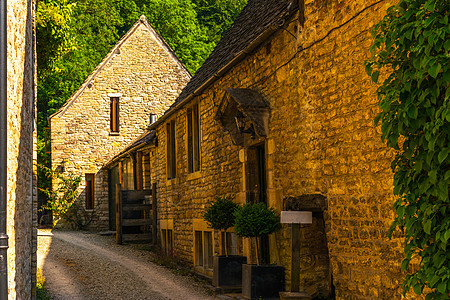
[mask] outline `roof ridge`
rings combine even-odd
[[[102,60],[87,77],[81,85],[66,101],[57,111],[48,117],[48,120],[58,115],[63,115],[67,110],[75,101],[85,90],[96,76],[103,68],[114,56],[118,48],[120,48],[137,29],[141,25],[145,26],[156,39],[160,46],[164,48],[172,57],[177,64],[191,76],[190,72],[186,68],[181,62],[176,55],[169,45],[165,42],[164,38],[154,29],[148,21],[144,14],[139,17],[139,18],[123,36],[119,40],[111,49],[105,56]]]

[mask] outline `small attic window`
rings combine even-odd
[[[119,97],[110,97],[110,131],[113,133],[119,133]]]

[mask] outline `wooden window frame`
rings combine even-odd
[[[173,119],[166,123],[166,154],[167,178],[168,180],[176,178],[177,173],[176,166],[176,127],[175,120]]]
[[[120,126],[119,117],[120,109],[119,111],[120,106],[119,104],[120,100],[119,97],[114,96],[116,97],[110,97],[110,129],[111,133],[119,133],[120,131]]]
[[[95,174],[91,173],[86,173],[85,176],[85,209],[90,210],[94,209],[95,197]],[[87,179],[90,178],[90,180]]]
[[[195,103],[186,109],[186,125],[187,137],[186,146],[188,150],[188,156],[187,154],[188,162],[188,172],[193,173],[201,170],[201,151],[200,142],[201,138],[200,123],[200,107],[199,103]]]

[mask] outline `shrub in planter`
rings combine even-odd
[[[284,290],[284,268],[280,266],[270,265],[260,265],[261,257],[260,251],[258,247],[260,236],[273,233],[281,228],[280,219],[279,215],[275,209],[267,207],[264,203],[247,203],[235,212],[235,224],[234,228],[237,235],[244,237],[252,238],[256,238],[256,252],[258,265],[243,265],[243,271],[242,286],[243,296],[250,299],[277,297],[279,292]]]
[[[225,237],[225,256],[214,256],[213,265],[213,285],[216,286],[226,287],[241,286],[242,278],[242,264],[246,262],[246,257],[235,255],[228,255],[228,248],[226,236]],[[221,232],[225,232],[229,228],[234,226],[234,212],[238,209],[238,205],[229,198],[225,197],[218,197],[204,212],[203,217],[210,227]]]

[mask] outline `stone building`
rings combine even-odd
[[[365,73],[363,62],[370,56],[369,49],[372,42],[370,31],[393,2],[388,0],[336,1],[249,0],[247,5],[204,64],[186,86],[170,109],[150,127],[149,133],[129,151],[148,151],[151,182],[157,183],[159,228],[161,243],[192,264],[198,272],[211,276],[211,255],[223,253],[223,239],[227,238],[232,246],[231,253],[243,253],[254,263],[254,247],[249,240],[236,238],[231,229],[224,238],[209,228],[201,217],[205,207],[218,196],[230,196],[239,203],[262,201],[279,210],[313,210],[313,224],[301,227],[301,289],[313,295],[329,295],[334,289],[338,299],[400,299],[402,275],[400,268],[402,257],[401,238],[389,239],[386,233],[394,217],[390,163],[394,155],[382,142],[380,129],[375,127],[373,120],[378,111],[375,86]],[[289,225],[283,225],[282,230],[272,235],[261,245],[266,252],[265,261],[285,266],[287,290],[291,285],[291,251],[292,237]],[[237,128],[236,119],[244,122],[243,133]]]
[[[35,72],[34,21],[35,1],[30,0],[26,1],[7,1],[7,128],[7,151],[6,170],[2,169],[0,172],[7,172],[7,186],[6,190],[7,208],[6,217],[9,246],[7,253],[8,299],[34,299],[36,282],[37,212],[36,179],[33,164],[36,158],[35,105]]]
[[[80,198],[89,228],[109,229],[110,221],[108,198],[108,172],[102,169],[103,164],[108,161],[149,127],[151,115],[160,116],[171,105],[191,76],[163,39],[142,16],[112,49],[81,86],[67,101],[62,108],[50,117],[51,134],[52,168],[61,172],[82,176],[80,187]]]

